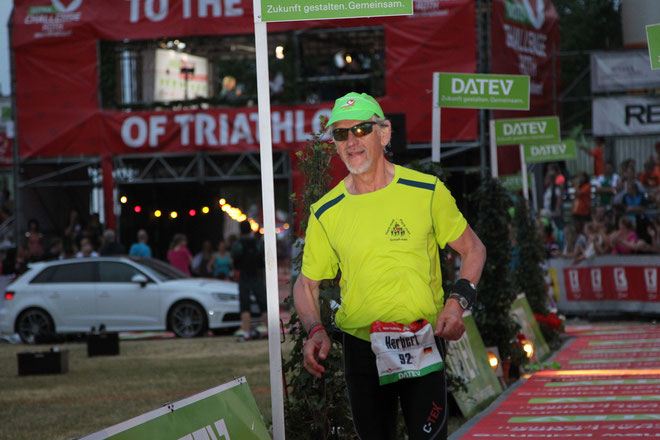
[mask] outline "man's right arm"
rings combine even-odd
[[[304,330],[309,334],[317,324],[321,324],[319,297],[319,289],[320,281],[312,280],[301,273],[296,281],[293,291],[294,305],[299,317]],[[303,349],[304,365],[308,372],[313,375],[320,378],[325,369],[319,362],[325,360],[329,351],[331,344],[327,332],[322,328],[315,331],[310,339],[307,340]]]

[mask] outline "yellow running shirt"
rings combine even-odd
[[[304,247],[302,274],[313,280],[334,279],[340,270],[341,305],[335,316],[335,322],[341,330],[369,342],[370,326],[375,321],[395,322],[406,325],[423,317],[434,326],[443,302],[443,294],[438,249],[459,238],[467,224],[449,191],[436,177],[395,165],[395,176],[387,186],[377,191],[359,195],[350,195],[342,181],[312,206]]]

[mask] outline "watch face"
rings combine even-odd
[[[466,298],[461,296],[461,297],[458,298],[460,306],[464,309],[462,310],[466,310],[469,306],[468,302]]]

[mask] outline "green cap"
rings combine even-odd
[[[351,92],[335,101],[335,105],[333,109],[329,120],[327,123],[328,126],[336,122],[343,120],[356,120],[365,121],[372,118],[374,114],[382,118],[384,114],[378,102],[372,97],[365,93],[361,93]]]

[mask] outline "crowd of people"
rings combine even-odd
[[[650,156],[644,164],[642,171],[638,171],[635,160],[627,159],[622,162],[617,173],[613,163],[604,161],[602,155],[603,138],[597,138],[594,150],[587,150],[594,158],[594,175],[590,176],[585,172],[580,172],[569,181],[557,164],[549,164],[544,177],[543,207],[539,216],[539,227],[542,232],[547,257],[569,257],[577,264],[596,255],[615,254],[660,254],[660,141],[655,146],[656,154]],[[566,208],[569,203],[571,216]]]
[[[73,208],[70,213],[68,222],[60,234],[49,237],[42,232],[39,221],[33,218],[28,220],[25,234],[15,248],[5,249],[0,257],[0,272],[4,274],[19,274],[24,272],[29,262],[46,261],[60,259],[126,255],[151,258],[155,257],[149,244],[149,236],[146,230],[141,229],[137,232],[135,241],[127,247],[118,240],[116,232],[112,229],[103,227],[98,214],[94,213],[89,216],[88,220],[84,223],[79,212]],[[234,270],[231,259],[231,250],[238,237],[232,236],[225,240],[219,240],[216,245],[209,240],[203,242],[199,251],[193,254],[189,248],[186,234],[176,233],[172,238],[165,258],[168,263],[190,276],[236,280],[238,275]]]

